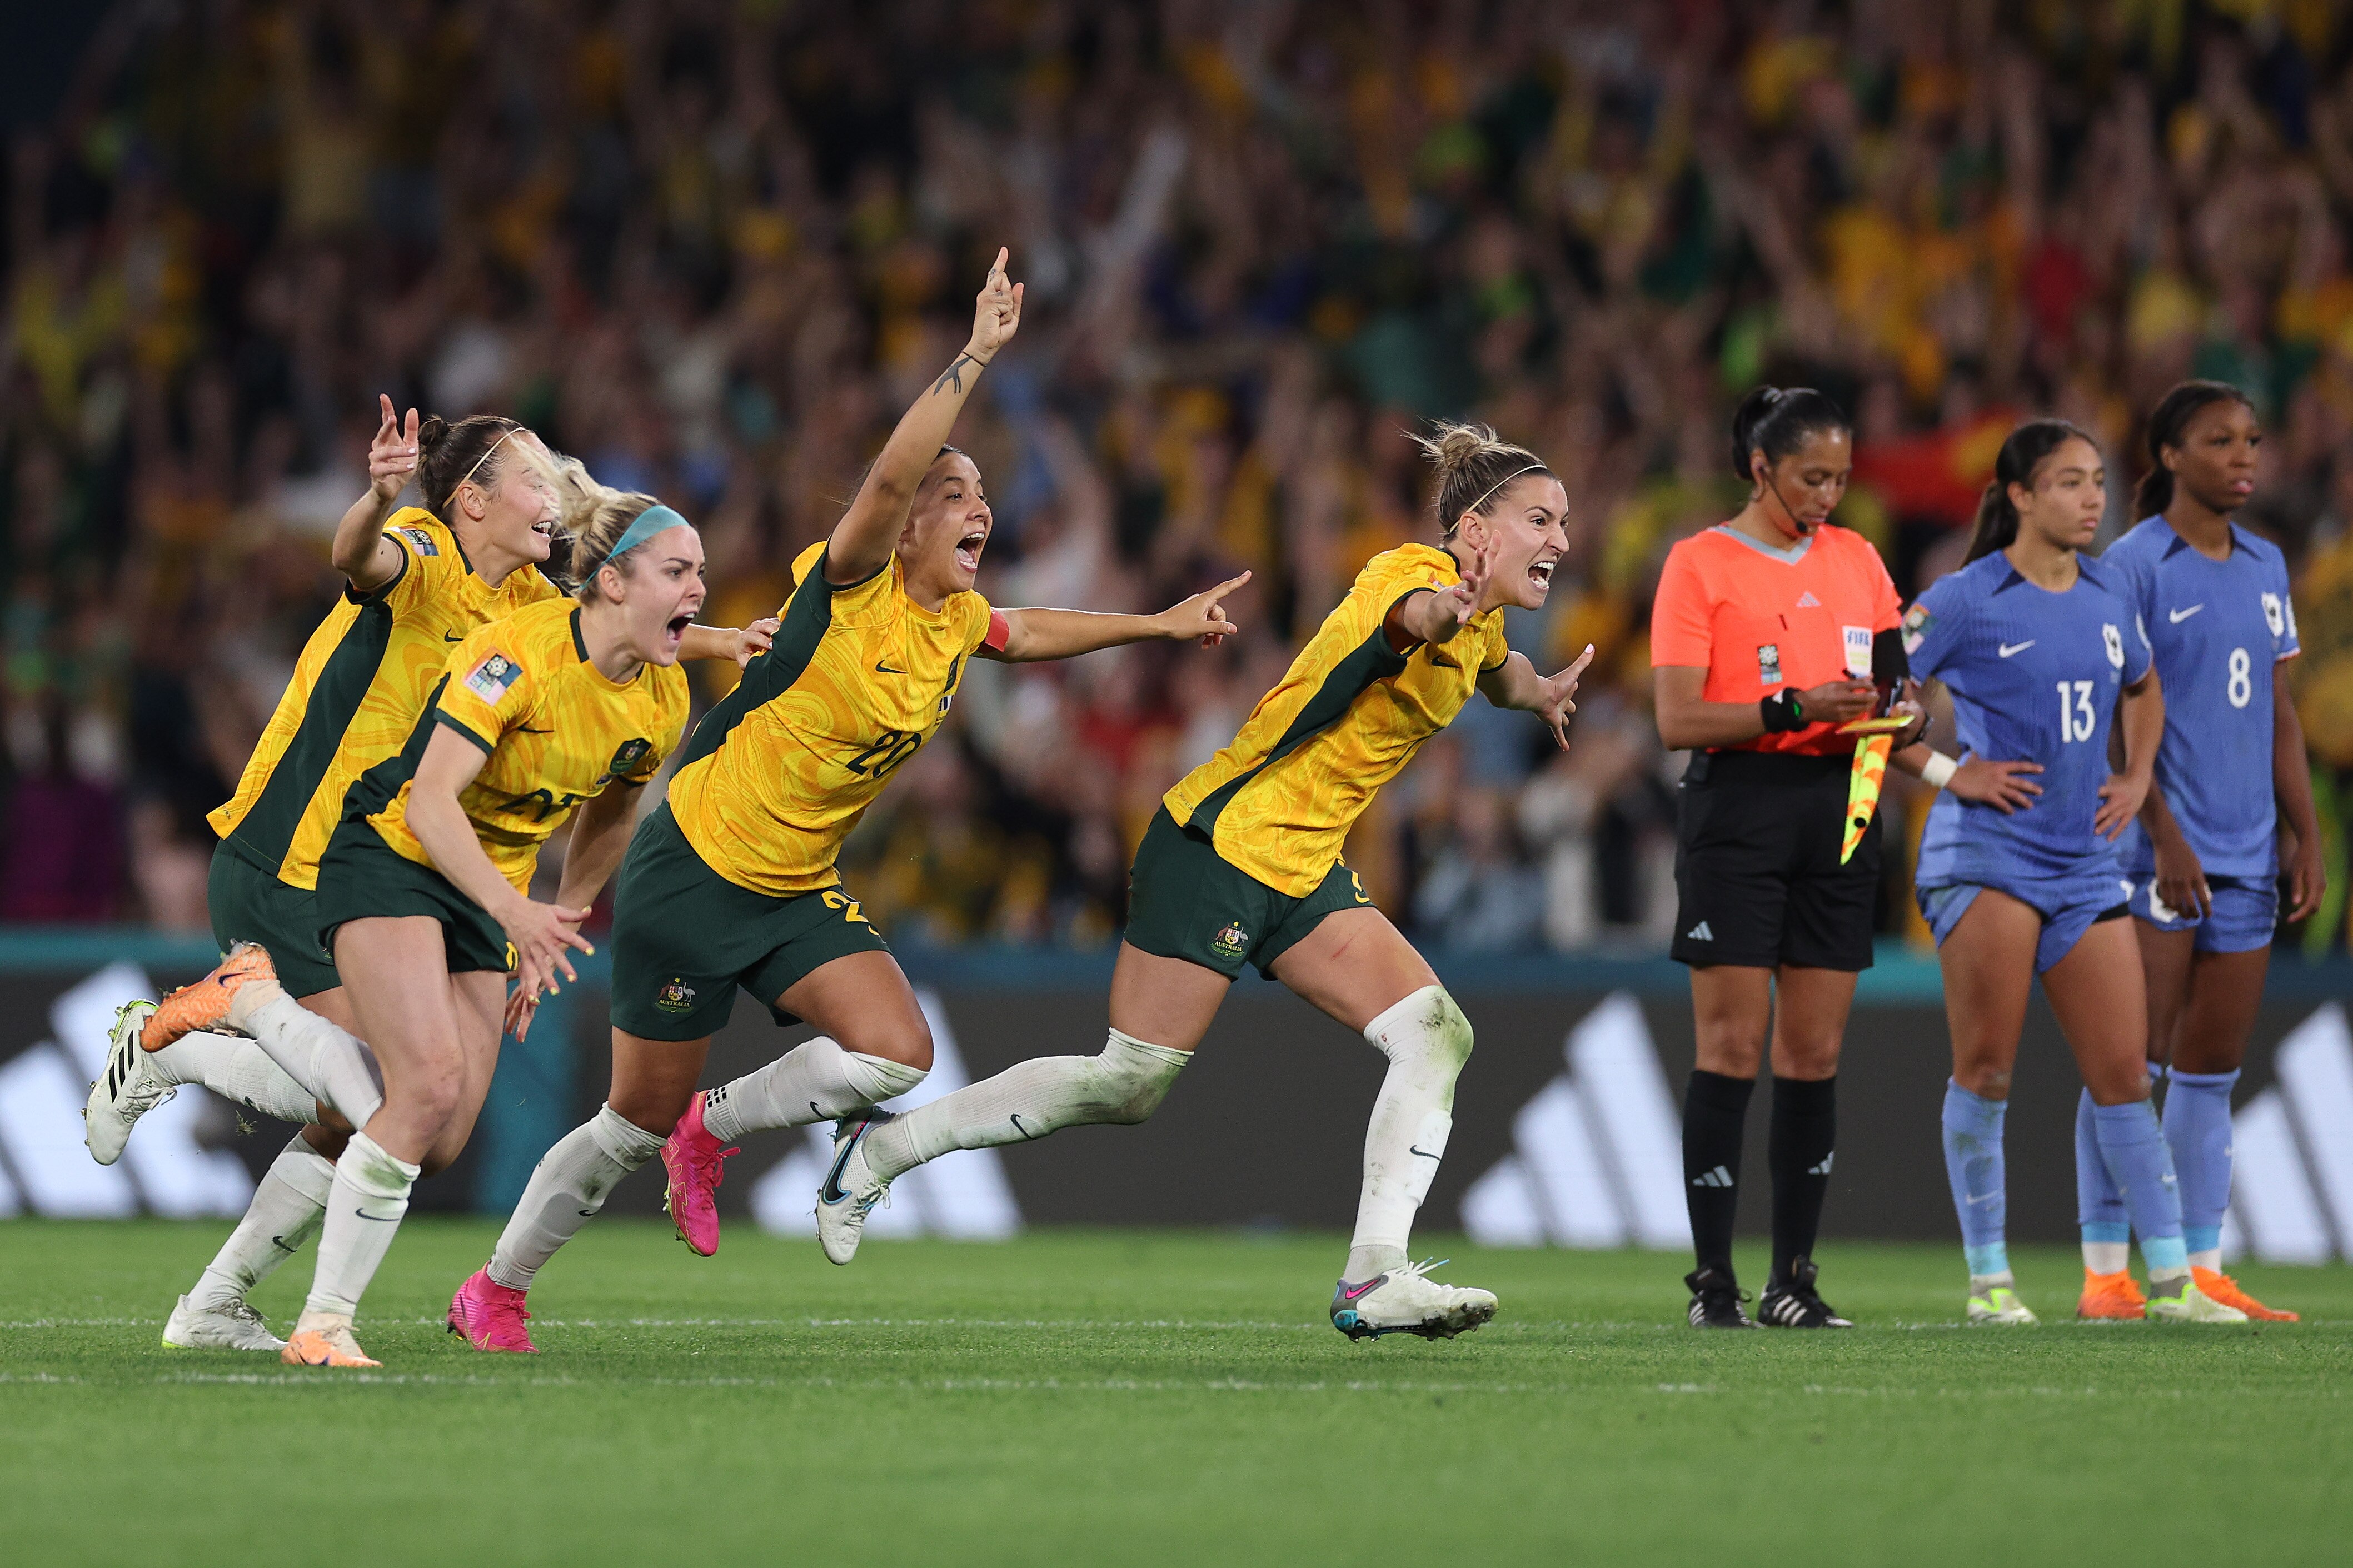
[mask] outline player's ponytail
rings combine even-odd
[[[2048,458],[2069,439],[2083,439],[2097,449],[2097,441],[2069,421],[2048,417],[2028,422],[2013,430],[1999,449],[1993,476],[1982,493],[1965,564],[2009,547],[2018,537],[2021,518],[2008,491],[2013,483],[2032,490],[2037,471]]]
[[[1826,431],[1852,431],[1852,423],[1834,399],[1815,389],[1759,386],[1747,393],[1736,408],[1732,427],[1733,468],[1737,477],[1753,487],[1764,482],[1757,471],[1754,455],[1762,450],[1767,467],[1799,451],[1810,437]]]
[[[1435,507],[1442,535],[1451,539],[1465,514],[1489,515],[1497,496],[1514,480],[1529,474],[1550,474],[1548,467],[1527,448],[1504,441],[1493,428],[1482,425],[1438,422],[1430,436],[1408,433],[1435,468],[1437,481]]]
[[[2164,462],[2165,448],[2180,449],[2189,422],[2201,409],[2219,401],[2234,401],[2252,409],[2253,405],[2243,391],[2230,384],[2211,380],[2196,380],[2180,383],[2168,391],[2151,416],[2146,439],[2150,468],[2140,479],[2135,497],[2135,518],[2144,520],[2165,513],[2174,497],[2174,477]]]
[[[433,414],[423,418],[418,429],[419,455],[416,484],[427,508],[446,522],[450,520],[450,510],[457,489],[470,479],[486,490],[495,484],[516,445],[506,438],[521,427],[516,421],[494,415],[470,415],[452,423]]]
[[[550,574],[583,603],[596,603],[600,594],[594,582],[604,565],[614,564],[626,574],[628,562],[643,544],[616,552],[616,547],[640,514],[659,503],[654,497],[638,492],[623,492],[597,482],[578,459],[566,456],[553,456],[546,475],[558,500],[565,564]]]

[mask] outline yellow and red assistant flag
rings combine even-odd
[[[1867,736],[1857,742],[1850,774],[1849,797],[1841,859],[1842,865],[1850,861],[1874,815],[1879,802],[1886,766],[1892,749],[1892,739],[1887,734]]]

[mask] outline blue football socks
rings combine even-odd
[[[2009,1272],[2006,1250],[2006,1175],[2002,1145],[2006,1101],[1984,1099],[1949,1081],[1942,1115],[1944,1152],[1970,1276],[1980,1279]]]
[[[2162,1119],[2163,1132],[2177,1172],[2187,1250],[2194,1254],[2219,1250],[2222,1218],[2228,1205],[2232,1171],[2231,1098],[2240,1074],[2234,1071],[2221,1074],[2173,1073]]]
[[[2170,1153],[2154,1110],[2147,1100],[2092,1108],[2098,1149],[2112,1181],[2120,1188],[2153,1280],[2187,1271],[2187,1247],[2182,1236],[2181,1203]]]

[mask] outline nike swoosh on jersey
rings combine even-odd
[[[877,672],[892,674],[904,674],[909,672],[893,668],[879,659],[874,668]]]
[[[2015,645],[2003,644],[1999,647],[1998,651],[2000,657],[2006,659],[2033,646],[2036,639],[2030,639]]]
[[[463,640],[463,634],[454,631],[444,633],[444,640],[448,643],[457,643]]]
[[[2184,609],[2176,609],[2168,611],[2168,623],[2177,625],[2200,611],[2204,606],[2201,602]]]

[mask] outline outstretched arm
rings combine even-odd
[[[1008,252],[1001,248],[977,299],[973,335],[954,362],[918,397],[896,426],[846,513],[830,536],[825,569],[828,581],[837,584],[858,582],[885,567],[911,512],[918,485],[952,431],[958,414],[987,365],[1018,330],[1024,288],[1009,281],[1005,268]]]
[[[358,594],[368,594],[392,581],[401,570],[405,555],[399,545],[384,536],[383,525],[395,510],[397,499],[417,466],[419,416],[412,407],[403,426],[389,395],[380,395],[380,425],[369,451],[370,488],[346,512],[337,526],[331,548],[332,561]]]
[[[1112,647],[1149,640],[1199,641],[1205,647],[1214,647],[1240,628],[1228,618],[1223,598],[1250,581],[1248,572],[1154,616],[1104,614],[1050,608],[1014,609],[1001,612],[1008,631],[1001,649],[983,645],[976,656],[1008,663],[1033,662],[1070,658]]]
[[[758,620],[741,629],[689,625],[681,638],[680,658],[690,660],[732,661],[742,667],[772,646],[774,637],[781,623],[779,618],[772,616]]]
[[[1512,651],[1503,664],[1478,676],[1479,689],[1496,706],[1532,711],[1547,724],[1563,752],[1569,749],[1567,724],[1575,710],[1574,696],[1582,673],[1596,655],[1590,643],[1571,665],[1550,678],[1541,677],[1526,656]]]

